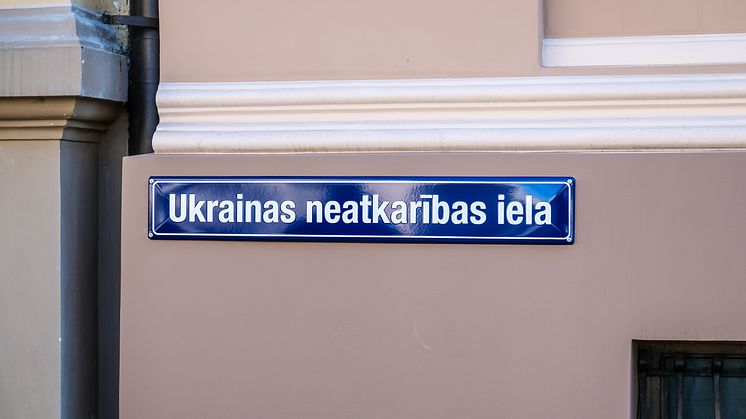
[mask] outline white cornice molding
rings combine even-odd
[[[734,33],[732,34],[718,34],[618,37],[570,38],[548,38],[543,40],[542,57],[542,66],[547,67],[615,66],[660,66],[746,64],[746,33]]]
[[[152,143],[156,153],[332,152],[395,151],[605,150],[668,149],[725,149],[746,147],[746,74],[614,76],[350,81],[223,83],[161,83],[157,99],[161,119]]]

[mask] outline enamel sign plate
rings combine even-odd
[[[572,244],[574,240],[574,200],[575,180],[570,177],[472,178],[458,177],[436,178],[350,177],[276,177],[151,177],[149,183],[149,213],[148,236],[153,239],[269,240],[282,241],[403,242]]]

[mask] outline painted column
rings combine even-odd
[[[1,1],[0,6],[0,197],[0,337],[0,418],[80,418],[97,416],[98,354],[97,330],[98,270],[99,145],[110,123],[120,115],[122,102],[126,101],[126,80],[127,66],[116,31],[100,22],[103,2],[57,3],[30,1]]]

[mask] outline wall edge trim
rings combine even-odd
[[[542,46],[542,66],[547,67],[621,66],[667,66],[746,64],[746,33],[730,33],[728,34],[706,34],[684,35],[647,36],[601,37],[559,38],[544,38]]]

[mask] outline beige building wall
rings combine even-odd
[[[746,161],[745,64],[617,65],[544,68],[543,46],[546,36],[647,36],[654,20],[661,34],[694,34],[742,30],[741,7],[722,0],[698,18],[691,10],[705,4],[695,0],[636,8],[621,18],[601,6],[609,3],[504,0],[351,2],[339,0],[309,2],[161,0],[160,124],[154,140],[155,155],[125,158],[122,206],[121,418],[125,419],[226,417],[565,418],[635,418],[633,339],[746,340],[742,246],[746,225],[732,210],[746,205],[741,185]],[[156,176],[573,176],[577,178],[576,244],[570,246],[288,243],[158,240],[147,239],[147,177]],[[360,79],[402,79],[394,82],[364,82]]]
[[[0,346],[0,418],[59,418],[61,399],[60,379],[61,373],[61,325],[60,321],[61,301],[61,232],[60,148],[59,141],[33,141],[0,141],[0,233],[0,331],[3,331]]]
[[[746,32],[746,3],[739,0],[665,0],[661,1],[639,0],[544,0],[545,8],[545,37],[590,37],[613,36],[670,35],[741,33]]]
[[[746,222],[737,209],[746,206],[743,184],[746,152],[674,153],[436,153],[265,155],[161,155],[126,158],[124,168],[123,213],[121,419],[192,418],[492,418],[616,419],[636,417],[632,339],[746,340],[744,303],[746,261],[741,240],[746,234]],[[148,175],[186,176],[573,176],[577,178],[576,241],[572,246],[256,242],[148,240]]]
[[[353,2],[342,0],[324,0],[311,2],[222,0],[215,2],[196,0],[161,0],[161,82],[178,82],[347,79],[387,79],[612,74],[637,74],[746,71],[746,65],[670,66],[665,67],[544,69],[541,64],[541,45],[544,35],[544,3],[539,0],[468,0],[457,2],[441,0],[387,0],[372,2]],[[599,36],[629,34],[639,35],[670,33],[732,32],[746,30],[746,6],[735,0],[667,2],[655,7],[642,2],[626,3],[615,0],[597,2],[546,0],[547,36]],[[628,13],[620,13],[621,4]]]
[[[537,29],[540,23],[539,2],[518,0],[467,0],[456,2],[441,0],[392,0],[356,2],[329,0],[298,2],[288,0],[249,2],[238,0],[222,0],[218,5],[197,0],[161,0],[162,38],[162,81],[219,81],[349,79],[468,76],[483,76],[490,73],[517,74],[532,72],[537,67],[539,41]]]

